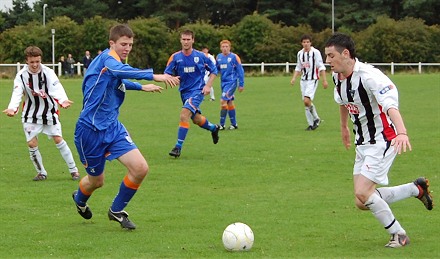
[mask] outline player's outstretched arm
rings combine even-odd
[[[168,74],[154,74],[153,76],[153,80],[157,82],[164,82],[166,86],[166,89],[169,85],[172,88],[180,84],[180,77],[178,76],[172,76]]]
[[[154,84],[145,84],[147,85],[142,85],[142,86],[141,90],[147,92],[157,92],[161,93],[163,89],[163,88]]]

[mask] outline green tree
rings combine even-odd
[[[413,62],[426,62],[430,60],[431,49],[429,44],[430,38],[428,27],[424,24],[422,20],[411,18],[407,18],[398,22],[386,16],[382,16],[378,18],[376,23],[354,37],[357,43],[356,43],[359,56],[363,61],[374,62],[394,62],[398,63]]]
[[[135,33],[134,43],[134,47],[129,57],[129,62],[132,66],[144,68],[153,68],[157,71],[163,71],[170,53],[171,45],[171,36],[165,23],[156,18],[145,19],[143,18],[137,18],[139,19],[132,20],[128,22],[129,25]]]
[[[68,56],[66,55],[70,53],[77,62],[83,55],[83,49],[78,48],[78,46],[82,46],[84,39],[80,38],[79,35],[80,28],[77,23],[68,17],[64,16],[60,16],[55,18],[46,24],[47,35],[51,35],[50,30],[55,28],[55,59],[58,60],[61,55]],[[47,44],[50,46],[52,44]]]
[[[82,50],[83,54],[85,50],[89,50],[92,56],[95,56],[98,50],[103,50],[109,47],[109,31],[111,27],[117,23],[116,21],[102,18],[101,16],[96,16],[89,19],[84,20],[84,22],[79,28],[79,38],[84,40],[79,43],[78,48]]]
[[[201,50],[201,48],[207,46],[210,50],[211,54],[216,55],[219,51],[219,44],[222,39],[227,38],[227,36],[225,33],[225,28],[221,30],[217,29],[213,26],[205,22],[197,22],[192,24],[188,24],[184,27],[192,30],[195,34],[195,41],[194,48]],[[179,37],[175,38],[176,47],[180,48],[180,44]]]
[[[104,1],[94,0],[74,0],[76,1],[68,0],[40,0],[34,4],[34,10],[42,10],[43,4],[47,4],[46,12],[46,16],[48,20],[54,19],[55,17],[64,16],[68,17],[74,21],[78,24],[82,24],[84,20],[95,16],[96,15],[101,15],[106,18],[111,12],[109,7]]]
[[[440,6],[440,1],[436,0],[404,0],[401,4],[403,11],[404,17],[407,16],[423,19],[428,25],[440,24],[440,18],[439,14]],[[402,16],[398,18],[403,18]]]
[[[29,5],[26,0],[14,0],[12,1],[13,5],[12,9],[10,9],[4,23],[3,28],[13,28],[14,26],[27,24],[28,23],[33,20],[32,9]]]
[[[262,47],[261,45],[270,40],[271,32],[273,27],[273,23],[267,18],[263,16],[256,14],[245,16],[238,24],[231,27],[232,32],[231,37],[232,45],[239,54],[240,52],[240,57],[247,62],[262,62],[261,56],[256,49]]]

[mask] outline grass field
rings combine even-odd
[[[129,130],[135,142],[149,162],[151,173],[126,209],[138,227],[134,232],[123,231],[118,224],[107,219],[107,212],[126,170],[117,161],[106,163],[106,185],[94,193],[89,202],[94,215],[92,221],[85,221],[77,214],[70,195],[77,187],[77,182],[71,181],[65,164],[52,141],[41,135],[40,148],[49,177],[45,182],[33,182],[34,169],[30,161],[19,116],[12,118],[0,115],[0,173],[3,179],[0,183],[1,208],[3,216],[0,229],[0,258],[440,258],[440,208],[428,212],[417,199],[409,199],[391,205],[395,215],[405,228],[412,241],[411,245],[401,249],[387,249],[383,247],[389,237],[370,212],[362,212],[354,207],[352,189],[352,164],[355,150],[346,151],[340,139],[338,106],[333,102],[333,89],[318,89],[315,101],[319,114],[324,121],[316,131],[307,132],[303,106],[298,86],[289,86],[290,77],[246,77],[246,91],[237,95],[237,116],[240,128],[236,131],[222,130],[218,145],[212,145],[210,133],[191,125],[180,159],[171,159],[167,154],[175,144],[180,106],[180,101],[177,89],[167,90],[160,94],[129,92],[121,109],[120,119]],[[391,78],[399,86],[401,109],[413,148],[412,152],[398,156],[390,173],[390,185],[396,185],[412,181],[421,175],[430,179],[435,199],[440,189],[439,161],[440,151],[440,74],[421,75],[396,75]],[[231,253],[223,249],[221,238],[224,227],[237,220],[251,225],[255,235],[255,243],[251,251],[243,253]],[[69,97],[76,103],[70,109],[61,111],[64,138],[68,141],[78,165],[79,161],[73,141],[73,130],[81,105],[81,79],[62,80]],[[219,123],[219,102],[204,101],[202,110],[209,120]],[[0,80],[0,109],[6,108],[11,94],[12,80]],[[219,95],[217,79],[216,84],[217,99]]]

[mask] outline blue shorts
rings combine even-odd
[[[234,95],[238,85],[237,86],[237,81],[234,81],[230,82],[222,82],[221,84],[221,88],[222,92],[221,99],[226,101],[230,101],[235,99],[235,97]]]
[[[195,91],[188,92],[184,93],[181,93],[181,99],[183,104],[182,108],[185,108],[189,110],[194,114],[199,113],[201,113],[200,106],[204,99],[204,94],[200,91],[202,90],[197,90]]]
[[[112,160],[120,157],[130,151],[137,148],[123,124],[118,121],[110,125],[107,129],[99,131],[92,129],[81,123],[77,123],[74,136],[74,140],[80,159],[89,175],[96,176],[103,174],[106,160]]]

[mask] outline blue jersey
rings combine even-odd
[[[208,70],[213,74],[217,75],[217,69],[215,65],[203,52],[193,49],[190,55],[185,56],[181,50],[171,55],[167,63],[164,73],[172,75],[180,76],[180,82],[179,91],[183,94],[187,92],[197,91],[201,91],[205,85],[204,78],[206,69]]]
[[[244,87],[244,70],[241,61],[240,57],[232,52],[227,55],[221,54],[223,53],[218,54],[216,59],[217,63],[217,68],[221,74],[221,80],[222,84],[225,83],[229,83],[238,81],[238,86]]]
[[[120,107],[124,100],[126,90],[141,90],[142,85],[137,82],[132,82],[126,79],[138,79],[153,80],[153,69],[148,69],[144,70],[135,68],[121,62],[119,57],[114,50],[107,49],[95,58],[89,66],[85,75],[82,87],[83,97],[83,108],[77,121],[93,129],[102,130],[107,128],[113,123],[117,122]]]

